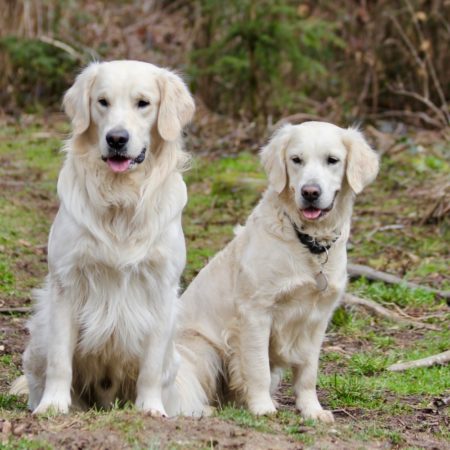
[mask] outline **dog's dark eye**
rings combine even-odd
[[[150,103],[149,101],[145,100],[139,100],[137,104],[138,108],[143,108],[147,107]]]
[[[291,158],[292,162],[294,162],[296,164],[302,164],[303,162],[303,160],[297,156],[295,156]]]
[[[106,107],[110,104],[108,102],[105,98],[102,98],[98,99],[98,102],[101,106]]]
[[[335,157],[331,156],[329,156],[327,160],[327,163],[331,165],[337,164],[339,161],[339,159]]]

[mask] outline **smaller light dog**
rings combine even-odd
[[[194,116],[194,102],[183,81],[172,72],[143,62],[131,61],[92,63],[78,77],[63,99],[65,110],[72,122],[73,134],[65,148],[67,156],[58,181],[59,209],[50,233],[48,247],[49,273],[44,287],[37,291],[36,311],[29,324],[31,338],[24,355],[24,367],[29,394],[29,406],[36,414],[50,411],[67,413],[71,405],[83,408],[93,406],[108,408],[117,400],[134,402],[138,408],[156,415],[167,415],[163,389],[170,388],[177,371],[178,360],[173,343],[173,338],[179,278],[185,264],[185,245],[181,222],[181,214],[187,200],[186,188],[180,172],[188,159],[180,143],[183,126]],[[15,388],[19,390],[25,384],[22,379]]]
[[[308,122],[299,125],[287,125],[278,130],[261,153],[261,159],[269,180],[269,187],[262,199],[231,243],[211,260],[182,295],[181,334],[179,339],[182,358],[180,377],[194,374],[196,398],[214,405],[228,399],[245,405],[255,414],[268,414],[277,411],[271,395],[278,386],[283,368],[292,368],[296,405],[305,417],[332,423],[334,415],[321,407],[316,394],[316,382],[320,349],[328,322],[345,289],[347,280],[346,267],[347,262],[346,249],[354,197],[376,177],[379,165],[377,155],[368,145],[360,132],[354,129],[343,129],[328,123]]]

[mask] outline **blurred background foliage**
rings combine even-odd
[[[331,0],[304,1],[282,0],[127,0],[0,0],[0,104],[4,112],[13,113],[58,107],[63,91],[69,86],[79,67],[94,59],[139,59],[179,69],[187,76],[198,100],[209,112],[252,123],[255,133],[283,117],[300,113],[299,120],[319,118],[340,123],[358,120],[395,119],[423,127],[442,128],[449,126],[450,72],[450,0]]]

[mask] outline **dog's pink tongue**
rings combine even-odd
[[[123,159],[119,160],[111,158],[107,160],[107,162],[112,171],[118,173],[126,171],[129,168],[131,161],[130,159]]]
[[[316,208],[308,208],[303,210],[303,213],[306,218],[312,220],[316,219],[320,216],[321,212],[321,210]]]

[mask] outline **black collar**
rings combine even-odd
[[[307,234],[300,231],[295,223],[291,221],[297,237],[302,244],[307,247],[309,251],[313,254],[321,254],[328,251],[333,243],[340,237],[338,236],[333,240],[328,243],[330,244],[324,245],[320,244],[315,238]]]

